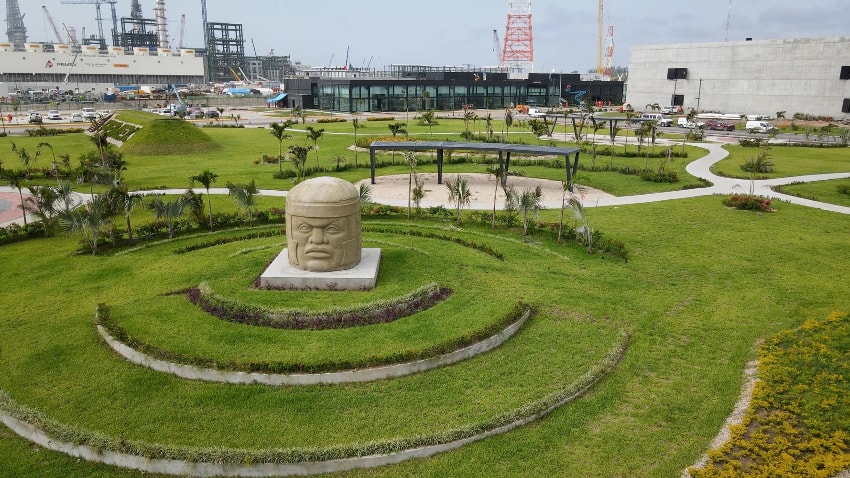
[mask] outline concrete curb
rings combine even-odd
[[[109,346],[122,357],[131,362],[159,372],[168,373],[185,379],[234,384],[249,384],[254,383],[273,386],[332,384],[367,382],[410,375],[453,364],[489,351],[499,346],[515,334],[524,324],[530,316],[531,311],[527,310],[520,318],[497,334],[467,347],[435,357],[380,367],[346,371],[311,374],[274,374],[226,371],[164,361],[142,353],[115,339],[101,325],[97,325],[97,330]]]
[[[229,464],[202,462],[190,462],[185,460],[149,458],[131,454],[95,449],[91,447],[56,440],[38,428],[0,410],[0,420],[15,433],[45,448],[90,461],[147,472],[198,477],[231,476],[261,477],[276,476],[311,475],[396,464],[415,458],[424,458],[459,448],[467,444],[507,432],[538,420],[564,405],[582,396],[606,376],[621,360],[626,349],[625,344],[619,344],[616,357],[603,359],[598,365],[604,365],[585,385],[542,410],[487,431],[454,441],[404,450],[392,453],[313,462],[241,464]]]

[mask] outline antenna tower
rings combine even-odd
[[[24,15],[21,14],[17,0],[6,0],[7,13],[6,16],[8,41],[13,44],[14,50],[24,50],[24,45],[27,41],[27,33],[26,28],[23,22]]]
[[[502,51],[501,63],[503,67],[525,71],[532,71],[534,58],[531,6],[531,0],[510,0],[504,43]]]
[[[730,27],[732,12],[732,0],[729,0],[728,7],[727,19],[726,23],[725,42],[728,42],[729,27]]]

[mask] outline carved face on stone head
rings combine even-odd
[[[288,257],[290,264],[296,268],[313,272],[326,272],[350,269],[360,263],[362,246],[359,191],[350,183],[337,178],[321,177],[304,181],[292,189],[287,195],[286,210]]]

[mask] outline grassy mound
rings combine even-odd
[[[193,124],[176,118],[165,118],[142,112],[121,113],[119,119],[141,125],[142,129],[126,142],[122,148],[122,153],[135,155],[166,155],[211,152],[220,148],[207,134]]]

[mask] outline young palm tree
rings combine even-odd
[[[539,185],[533,190],[524,190],[520,195],[514,195],[512,199],[515,201],[515,209],[521,213],[523,218],[523,235],[527,236],[530,223],[532,217],[536,219],[539,215],[539,211],[543,208],[542,203],[542,191]]]
[[[26,171],[14,170],[1,170],[2,178],[6,180],[9,186],[16,188],[19,192],[21,206],[23,206],[24,202],[22,191],[24,180],[28,177],[28,173]],[[27,224],[26,211],[22,208],[24,225],[26,228]]]
[[[494,197],[493,203],[492,222],[492,228],[495,229],[496,227],[496,207],[497,195],[499,187],[506,175],[505,169],[503,165],[495,164],[488,169],[488,172],[494,176],[496,181],[495,180]]]
[[[161,197],[155,197],[146,207],[154,213],[157,220],[165,218],[168,230],[168,238],[171,239],[174,237],[174,232],[175,220],[183,214],[185,204],[181,198],[176,200],[167,202],[163,201]]]
[[[46,237],[50,236],[52,232],[55,218],[57,213],[56,206],[59,198],[59,194],[56,188],[47,186],[27,186],[30,195],[24,199],[21,207],[25,214],[29,211],[40,220]]]
[[[355,167],[356,169],[358,166],[358,149],[357,145],[358,133],[359,129],[363,127],[363,123],[360,119],[356,117],[352,119],[352,125],[354,129],[354,151],[355,155],[354,159]]]
[[[433,110],[426,110],[421,115],[422,123],[429,127],[429,136],[431,139],[433,138],[432,127],[435,123],[434,118],[434,114]]]
[[[282,162],[283,158],[282,153],[282,142],[286,139],[292,138],[290,134],[285,133],[285,130],[294,124],[290,119],[281,124],[274,122],[270,124],[271,134],[278,140],[279,144],[279,151],[278,158],[279,172],[283,173],[282,172]]]
[[[90,136],[90,140],[98,149],[99,154],[101,162],[101,166],[104,170],[108,168],[106,157],[105,153],[109,145],[108,137],[105,133],[101,132],[95,132]]]
[[[319,171],[320,168],[319,163],[319,154],[317,142],[321,139],[323,135],[325,130],[321,128],[320,129],[316,129],[311,126],[306,127],[308,131],[307,138],[313,142],[313,148],[316,152],[316,156],[317,166],[316,170]]]
[[[210,231],[213,231],[214,224],[213,223],[213,216],[211,206],[211,197],[209,192],[211,184],[215,182],[218,176],[217,174],[206,169],[201,173],[190,178],[191,184],[193,186],[195,182],[201,183],[205,188],[208,200],[209,212],[209,221]]]
[[[458,176],[456,181],[446,180],[446,186],[449,191],[449,200],[454,202],[457,214],[456,224],[460,227],[461,221],[461,209],[465,206],[469,206],[471,202],[471,192],[469,189],[467,180],[463,176]]]
[[[414,172],[413,177],[413,181],[414,185],[412,191],[412,200],[418,216],[420,214],[421,202],[425,196],[424,181],[424,177],[419,175]]]
[[[468,137],[470,133],[469,126],[471,121],[474,121],[476,115],[473,111],[469,110],[465,110],[463,118],[465,126],[465,135]]]
[[[304,178],[307,156],[312,147],[310,146],[306,146],[291,145],[288,150],[297,174],[296,183],[300,182]]]
[[[59,212],[58,219],[60,227],[63,231],[72,232],[80,232],[91,250],[92,255],[96,255],[98,251],[98,241],[101,231],[111,223],[109,206],[105,198],[101,195],[93,195],[90,201],[83,207],[68,211]]]
[[[405,127],[405,125],[399,122],[394,122],[396,123],[391,123],[387,125],[392,134],[393,138],[395,138],[397,134],[401,133],[403,134],[407,134],[407,130]],[[395,165],[394,157],[395,159],[395,150],[392,150],[392,164]]]
[[[405,153],[405,159],[408,164],[409,168],[409,177],[408,200],[408,208],[407,215],[408,221],[411,217],[411,206],[413,183],[413,177],[415,174],[415,170],[417,162],[416,156],[414,152],[410,151]]]
[[[511,108],[507,108],[505,114],[505,119],[506,133],[505,142],[510,143],[509,135],[509,131],[513,123],[514,117],[513,111]]]
[[[234,184],[230,182],[227,183],[229,194],[237,205],[246,213],[249,219],[249,225],[253,226],[253,219],[256,207],[256,196],[259,192],[254,179],[253,179],[247,184]]]
[[[491,140],[494,132],[492,115],[489,112],[485,118],[485,127],[487,131],[488,137]]]

